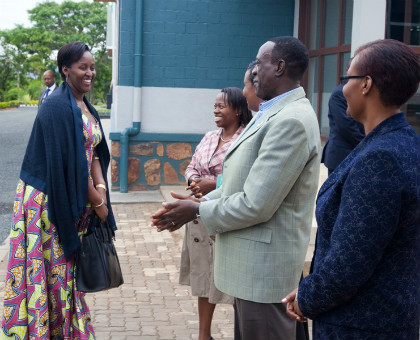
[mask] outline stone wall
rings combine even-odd
[[[190,162],[197,143],[185,142],[160,142],[156,141],[146,142],[140,142],[130,141],[128,164],[128,191],[156,190],[162,185],[179,185],[185,184],[184,174],[186,168]],[[116,191],[120,190],[119,183],[120,141],[112,141],[111,154],[111,190]]]

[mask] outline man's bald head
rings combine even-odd
[[[44,84],[48,87],[51,87],[55,82],[55,73],[53,71],[49,70],[48,70],[44,72],[43,77]]]

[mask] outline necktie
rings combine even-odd
[[[44,99],[46,99],[48,97],[50,90],[51,89],[47,88]]]

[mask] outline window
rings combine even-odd
[[[339,76],[344,73],[350,57],[353,8],[353,0],[301,0],[300,4],[299,35],[299,39],[305,43],[309,48],[310,61],[308,71],[304,80],[303,85],[307,91],[308,97],[317,113],[320,125],[321,134],[325,136],[329,135],[328,108],[328,102],[331,93],[339,83]]]
[[[388,0],[387,5],[387,13],[386,36],[388,38],[399,40],[409,45],[420,47],[420,0]]]
[[[416,53],[420,56],[420,0],[388,0],[387,5],[386,36],[388,38],[399,40],[411,46]],[[414,97],[413,97],[402,107],[402,111],[404,112],[408,121],[414,128],[419,135],[420,133],[420,88]]]

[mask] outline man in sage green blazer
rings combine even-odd
[[[301,274],[310,236],[314,203],[319,178],[320,150],[320,138],[317,118],[300,84],[300,80],[308,65],[308,55],[306,47],[294,37],[279,37],[270,40],[260,47],[257,57],[257,64],[253,71],[256,95],[266,101],[260,105],[260,110],[227,152],[223,165],[222,186],[208,194],[204,201],[183,200],[165,204],[163,209],[155,214],[152,218],[159,231],[166,229],[173,231],[199,215],[210,235],[217,235],[216,242],[214,273],[216,288],[235,297],[241,340],[254,339],[295,339],[295,321],[288,319],[281,301],[298,283]]]

